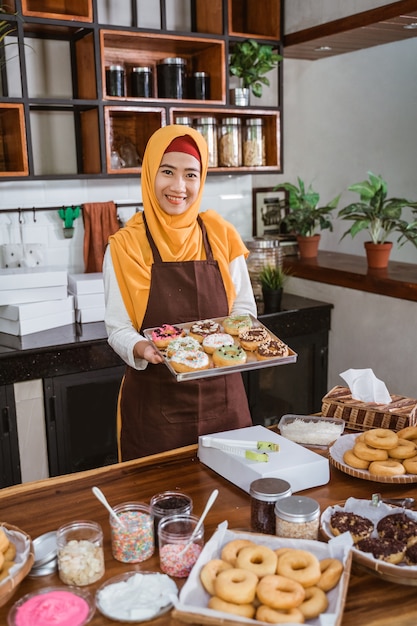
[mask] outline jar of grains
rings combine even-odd
[[[234,117],[230,118],[224,118],[221,123],[219,131],[218,152],[218,163],[220,167],[238,167],[242,165],[242,154],[241,131],[241,119]]]
[[[200,519],[193,515],[176,515],[174,516],[166,517],[161,520],[158,527],[160,567],[162,572],[170,576],[181,578],[187,577],[197,560],[204,546],[204,525],[202,524],[197,533],[192,539],[192,542],[187,545]]]
[[[154,523],[155,543],[158,544],[158,527],[160,520],[164,517],[176,515],[187,515],[192,513],[193,503],[191,497],[183,493],[175,491],[165,491],[152,496],[150,503],[152,513],[154,517]]]
[[[194,128],[202,134],[206,140],[208,147],[209,158],[208,161],[208,167],[218,167],[217,134],[217,120],[213,117],[202,117],[194,120]]]
[[[193,121],[191,117],[185,116],[180,116],[175,119],[174,123],[190,127],[193,127]]]
[[[105,571],[103,545],[103,533],[100,525],[95,522],[82,520],[73,522],[62,526],[57,530],[57,552],[59,577],[64,584],[79,586],[89,585],[101,579]]]
[[[115,506],[114,510],[121,523],[120,525],[111,515],[109,519],[111,528],[112,550],[113,555],[116,560],[126,563],[134,563],[141,562],[151,557],[154,552],[154,523],[151,508],[145,504],[133,502],[129,502]]]
[[[263,118],[250,118],[252,119],[247,119],[243,131],[243,165],[248,167],[265,165],[265,145],[263,129]]]
[[[278,499],[285,497],[290,496],[292,492],[290,484],[286,481],[278,478],[268,477],[255,480],[250,484],[251,510],[251,527],[254,532],[258,532],[266,534],[275,534],[275,505]]]
[[[318,502],[311,498],[302,496],[291,496],[278,500],[275,505],[276,535],[280,537],[291,538],[297,538],[317,540],[318,538],[320,511],[320,507]]]

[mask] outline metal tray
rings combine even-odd
[[[210,364],[209,369],[194,372],[178,373],[174,370],[163,350],[159,350],[163,357],[166,365],[178,382],[218,376],[232,373],[258,369],[292,363],[296,363],[298,355],[288,346],[289,351],[289,355],[285,357],[273,357],[266,360],[258,361],[254,353],[246,351],[248,361],[244,364],[220,367],[214,367],[211,356],[209,355]],[[252,322],[252,328],[265,328],[273,340],[280,339],[256,318],[250,315]],[[175,324],[175,326],[182,328],[188,333],[191,326],[198,320],[194,320],[186,323],[179,324]],[[148,340],[152,341],[152,333],[156,328],[144,329],[144,335]],[[222,329],[221,332],[225,332],[222,325],[225,318],[210,318],[219,323]],[[234,342],[239,343],[238,339],[236,336]]]

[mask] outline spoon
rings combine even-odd
[[[188,541],[182,550],[178,553],[177,557],[182,556],[188,549],[192,543],[195,537],[198,533],[208,513],[215,501],[219,492],[216,488],[211,494],[208,500],[201,516],[197,523],[197,524]]]
[[[104,506],[108,511],[113,518],[121,527],[125,529],[125,527],[123,523],[117,515],[113,509],[108,502],[102,491],[97,487],[92,487],[92,491],[97,498]]]
[[[415,499],[411,497],[397,498],[383,498],[382,495],[378,493],[379,494],[373,494],[372,499],[375,499],[377,503],[381,501],[387,504],[391,504],[392,505],[410,509],[415,505]]]

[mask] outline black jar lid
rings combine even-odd
[[[179,57],[168,57],[158,61],[158,65],[164,64],[165,65],[186,65],[186,59]]]
[[[266,501],[274,500],[291,495],[291,485],[286,480],[270,477],[255,479],[250,485],[250,495],[259,500]]]

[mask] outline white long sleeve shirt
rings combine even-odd
[[[145,359],[135,359],[132,352],[137,341],[146,340],[133,326],[124,304],[115,273],[111,257],[110,246],[108,246],[104,257],[103,272],[106,308],[105,315],[105,322],[109,344],[126,364],[137,370],[145,369],[148,363]],[[242,255],[233,260],[229,265],[229,269],[236,292],[236,297],[231,314],[250,314],[257,317],[257,308],[247,267],[245,257]]]

